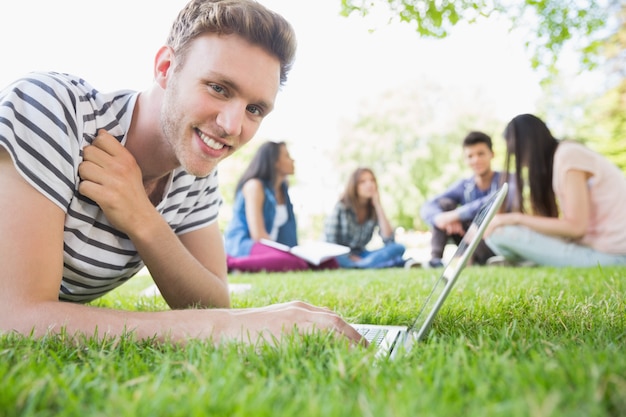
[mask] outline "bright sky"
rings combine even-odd
[[[297,179],[311,190],[320,170],[320,155],[338,142],[337,124],[340,120],[354,118],[364,100],[424,77],[437,77],[459,88],[479,88],[484,96],[500,102],[498,108],[505,119],[521,112],[533,112],[535,100],[539,95],[538,77],[531,72],[527,55],[519,36],[509,35],[505,23],[492,21],[468,27],[460,25],[447,40],[421,40],[412,28],[405,24],[386,25],[386,16],[379,15],[365,19],[355,15],[347,19],[338,15],[340,0],[260,0],[263,4],[284,15],[296,29],[299,44],[297,60],[286,86],[279,94],[276,110],[265,121],[255,140],[259,142],[265,139],[286,140],[296,161]],[[152,0],[31,0],[4,3],[0,17],[0,37],[3,41],[0,87],[32,70],[52,70],[80,75],[101,91],[147,88],[152,79],[153,56],[165,40],[172,21],[187,0],[156,1]],[[379,28],[371,34],[368,29]]]

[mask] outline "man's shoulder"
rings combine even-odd
[[[81,89],[86,91],[93,90],[93,87],[84,80],[79,77],[65,73],[56,72],[50,71],[46,72],[40,71],[28,73],[7,86],[6,90],[22,89],[26,86],[31,85],[39,87],[42,91],[58,89]]]
[[[447,189],[447,193],[457,192],[461,192],[468,188],[472,188],[476,186],[475,178],[473,176],[469,176],[458,179],[451,184]]]
[[[110,93],[102,93],[86,80],[76,75],[66,73],[50,71],[46,72],[42,71],[31,72],[16,80],[4,88],[2,95],[18,90],[27,92],[30,95],[43,95],[54,96],[60,98],[67,94],[84,97],[88,100],[96,100],[100,99],[109,100],[111,96],[116,97],[127,95],[136,94],[136,92],[131,90],[121,90]]]
[[[429,206],[433,206],[438,208],[439,200],[442,198],[449,198],[453,195],[457,195],[462,192],[466,187],[468,180],[473,182],[473,178],[469,177],[470,178],[462,178],[456,180],[441,192],[437,194],[426,200],[425,205]]]
[[[511,191],[515,186],[515,184],[516,180],[514,175],[510,173],[507,175],[505,171],[494,171],[494,175],[492,179],[492,185],[497,188],[500,188],[502,182],[506,175],[506,182],[508,183],[509,189],[509,193],[510,195]]]

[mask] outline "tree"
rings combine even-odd
[[[612,73],[620,80],[615,88],[609,90],[606,94],[599,98],[598,102],[589,107],[586,119],[589,121],[588,126],[604,127],[604,134],[594,138],[598,146],[598,150],[605,154],[626,173],[626,4],[623,4],[618,18],[621,23],[618,30],[607,39],[605,50],[609,61],[614,64]]]
[[[601,97],[596,100],[586,109],[585,116],[577,126],[578,138],[582,140],[597,151],[606,156],[622,169],[626,174],[626,78],[620,85],[615,88],[610,90]]]
[[[626,7],[625,3],[616,19],[621,22],[617,31],[605,39],[603,51],[607,65],[603,69],[605,90],[595,94],[581,93],[580,86],[586,84],[583,77],[569,78],[562,74],[560,78],[544,88],[545,94],[541,104],[540,113],[551,115],[549,125],[555,127],[554,133],[564,139],[572,139],[581,141],[606,156],[626,173]],[[599,84],[601,81],[593,81],[588,84]]]
[[[510,20],[512,28],[525,30],[528,34],[526,45],[533,53],[532,67],[536,69],[541,68],[546,71],[545,81],[551,80],[557,72],[557,61],[564,47],[569,44],[579,54],[582,69],[592,69],[596,67],[603,56],[602,52],[607,40],[625,23],[616,17],[623,8],[622,0],[526,0],[522,1],[506,0],[341,0],[341,14],[345,16],[358,13],[364,16],[377,7],[387,8],[393,14],[391,19],[413,24],[420,36],[440,38],[446,37],[452,27],[461,21],[473,23],[496,14],[504,16]]]

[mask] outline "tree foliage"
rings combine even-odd
[[[623,7],[622,0],[526,0],[522,1],[506,0],[341,0],[341,15],[348,16],[354,13],[365,16],[377,7],[383,7],[391,11],[394,20],[413,24],[420,36],[442,38],[447,36],[451,28],[461,21],[472,23],[496,14],[506,17],[511,23],[511,28],[523,29],[528,35],[526,45],[533,53],[532,66],[546,70],[546,81],[556,74],[558,57],[568,43],[579,53],[582,69],[591,69],[597,66],[603,56],[602,51],[607,39],[615,33],[623,22],[615,18]]]
[[[621,84],[610,90],[594,101],[587,107],[583,118],[577,126],[578,137],[590,146],[610,159],[626,173],[626,78]]]
[[[612,63],[612,67],[607,69],[616,81],[615,85],[585,108],[585,116],[580,124],[579,131],[581,135],[585,139],[600,152],[605,155],[615,163],[626,173],[626,4],[623,4],[619,14],[619,19],[622,23],[616,32],[607,38],[604,49],[608,61]]]

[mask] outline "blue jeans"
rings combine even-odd
[[[600,252],[590,247],[582,245],[559,238],[542,234],[522,226],[503,226],[497,228],[486,240],[487,245],[498,255],[504,256],[508,260],[515,262],[527,260],[539,265],[562,267],[589,267],[601,265],[605,266],[614,265],[626,265],[626,254],[615,254]]]
[[[342,255],[336,258],[341,268],[359,268],[363,269],[370,268],[378,268],[395,267],[404,265],[403,254],[404,256],[405,246],[397,243],[389,243],[382,248],[370,251],[366,250],[356,253],[351,253],[360,257],[357,261],[350,259],[350,254]]]

